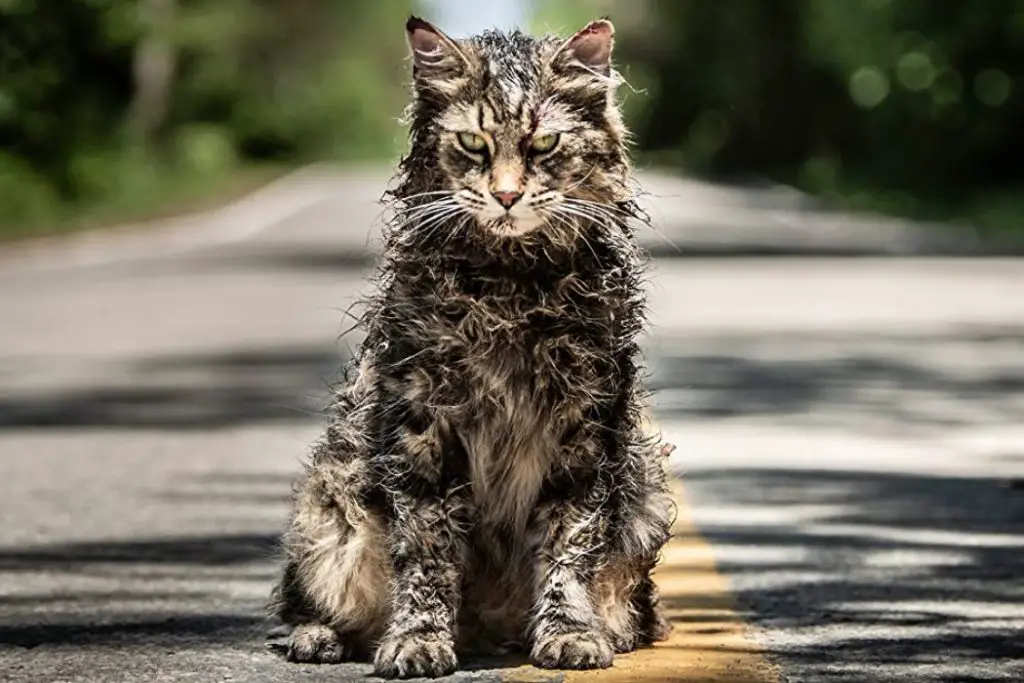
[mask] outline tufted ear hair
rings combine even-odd
[[[419,83],[422,79],[440,78],[450,78],[461,74],[468,65],[467,57],[457,43],[431,24],[415,16],[410,16],[406,23],[407,37],[414,65],[414,76]]]
[[[556,63],[566,67],[581,66],[588,71],[595,72],[601,75],[609,75],[611,68],[611,58],[614,40],[614,26],[608,19],[604,18],[592,22],[564,42],[555,55],[554,59]]]

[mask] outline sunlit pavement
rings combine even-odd
[[[659,575],[677,627],[670,643],[622,658],[608,672],[569,674],[565,680],[796,681],[1019,681],[1024,674],[1024,587],[1024,261],[952,259],[657,259],[651,287],[652,329],[646,347],[655,395],[654,422],[678,448],[672,458],[684,482],[679,534]],[[286,514],[290,481],[318,427],[316,411],[346,349],[344,310],[365,287],[367,231],[378,211],[379,178],[354,174],[347,180],[315,179],[242,206],[215,226],[203,223],[5,254],[0,263],[0,681],[333,681],[365,679],[366,666],[310,667],[285,664],[260,610],[274,576],[273,546]],[[559,680],[561,676],[506,662],[467,662],[461,680]],[[660,208],[699,215],[699,196],[681,206]]]

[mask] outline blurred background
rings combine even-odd
[[[411,10],[428,14],[457,37],[487,26],[525,25],[535,30],[571,31],[597,15],[611,14],[618,28],[618,60],[631,87],[622,91],[642,162],[727,181],[783,183],[822,198],[832,206],[968,224],[989,235],[1024,231],[1024,201],[1021,197],[1024,105],[1024,4],[1016,0],[945,2],[926,0],[781,0],[769,3],[756,0],[568,0],[474,3],[461,0],[362,2],[320,0],[82,0],[52,4],[37,0],[1,0],[0,13],[0,228],[4,236],[58,230],[85,222],[111,222],[246,190],[287,167],[310,161],[392,160],[405,142],[395,122],[405,102],[402,21]]]
[[[635,137],[643,201],[654,222],[637,236],[652,256],[649,330],[644,339],[654,425],[678,448],[669,463],[684,485],[683,522],[662,596],[676,623],[677,640],[620,681],[1024,681],[1024,593],[1024,178],[1024,0],[0,0],[0,679],[22,682],[187,680],[365,681],[366,667],[291,667],[266,646],[263,606],[276,574],[276,543],[288,515],[291,484],[322,427],[331,385],[357,343],[349,308],[366,292],[379,245],[380,197],[406,137],[399,120],[408,98],[404,19],[416,11],[458,38],[495,25],[569,34],[604,13],[615,21],[622,101]],[[771,654],[778,677],[757,658],[758,647]],[[478,670],[463,680],[496,680]]]

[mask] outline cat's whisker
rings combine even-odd
[[[681,248],[651,222],[642,220],[627,212],[620,210],[625,220],[632,220],[636,221],[652,231],[667,244],[677,250]]]
[[[603,204],[578,198],[566,198],[566,202],[576,206],[600,207],[603,210],[614,212],[622,215],[624,219],[638,221],[651,230],[667,244],[680,251],[680,247],[669,238],[649,220],[641,213],[636,210],[630,211],[614,205]]]
[[[575,235],[578,231],[578,226],[573,221],[566,217],[561,215],[557,211],[545,210],[540,213],[546,220],[553,221],[558,225],[564,227]]]
[[[460,209],[456,207],[446,207],[427,216],[403,224],[401,232],[395,238],[399,243],[408,245],[424,243],[430,238],[436,228],[445,224],[447,219],[459,213]]]
[[[581,186],[593,173],[597,169],[597,165],[591,167],[589,171],[578,181],[564,190],[563,189],[563,194],[567,194]]]
[[[628,248],[628,223],[619,217],[602,210],[598,206],[584,207],[576,207],[565,207],[566,211],[585,218],[610,229],[606,236],[619,242],[621,246]]]
[[[612,203],[599,202],[575,197],[567,197],[563,200],[566,204],[581,207],[586,207],[613,213],[619,213],[623,215],[630,215],[616,205]]]
[[[426,240],[430,238],[439,228],[447,223],[449,219],[463,212],[463,208],[456,206],[433,216],[423,223],[418,224],[417,228],[420,234],[421,239]]]
[[[435,216],[435,219],[430,222],[430,232],[435,231],[444,225],[452,225],[454,219],[461,215],[466,215],[471,216],[472,212],[466,209],[466,207],[456,203],[451,210],[439,216]]]
[[[391,223],[406,223],[410,219],[422,214],[422,212],[441,207],[454,204],[456,200],[450,197],[440,197],[411,206],[407,206],[396,212],[395,218]]]
[[[403,214],[403,219],[395,226],[401,228],[415,222],[419,222],[432,216],[439,212],[443,212],[450,209],[458,207],[458,204],[452,200],[447,199],[445,200],[438,200],[409,211]]]
[[[403,223],[415,218],[425,212],[445,206],[451,205],[455,202],[449,199],[441,199],[422,204],[405,210],[399,214],[400,218]]]
[[[578,217],[608,227],[616,227],[615,221],[610,216],[593,213],[576,207],[563,206],[558,209],[564,213]]]
[[[588,249],[596,260],[599,258],[587,234],[587,233],[579,223],[573,223],[577,237]]]
[[[420,211],[414,213],[410,213],[410,217],[414,220],[421,220],[440,211],[441,212],[452,209],[460,208],[459,203],[451,200],[446,200],[433,203],[429,206]]]
[[[581,207],[586,207],[621,215],[625,218],[634,218],[632,213],[616,205],[612,204],[603,203],[572,197],[568,197],[563,201],[570,205]]]
[[[456,225],[455,229],[449,232],[444,241],[442,246],[446,246],[455,235],[462,232],[468,223],[472,221],[474,217],[471,213],[467,212],[464,218]]]
[[[606,203],[574,197],[567,197],[565,202],[577,206],[585,206],[595,208],[615,214],[620,215],[625,219],[636,220],[645,222],[643,215],[637,208],[633,207],[627,208],[614,203]]]
[[[455,191],[449,190],[438,190],[434,191],[429,191],[417,193],[402,197],[396,201],[406,204],[413,200],[425,197],[445,195],[453,195]]]

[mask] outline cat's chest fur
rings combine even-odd
[[[467,376],[474,402],[473,409],[455,427],[468,456],[469,478],[475,505],[482,522],[520,528],[527,522],[542,487],[558,456],[558,434],[548,406],[518,373],[509,373],[507,365],[496,359],[480,358]]]
[[[615,391],[612,331],[623,303],[616,294],[609,295],[603,268],[581,269],[574,263],[531,270],[490,267],[453,261],[417,265],[399,273],[394,282],[391,303],[382,308],[393,341],[391,365],[408,401],[421,406],[462,446],[465,458],[464,472],[480,522],[523,530],[550,475],[568,465],[577,466],[585,463],[565,463],[563,439],[585,420],[588,410]],[[463,454],[439,453],[441,460]]]
[[[598,355],[601,340],[586,333],[585,327],[577,324],[584,312],[556,288],[479,288],[468,292],[463,288],[449,285],[435,300],[445,312],[438,328],[438,343],[448,349],[448,357],[460,368],[462,403],[466,408],[452,424],[468,456],[470,486],[480,521],[520,529],[526,524],[550,472],[560,465],[561,438],[570,427],[581,419],[587,398],[598,393],[592,358]],[[600,311],[589,310],[586,315],[600,315]]]

